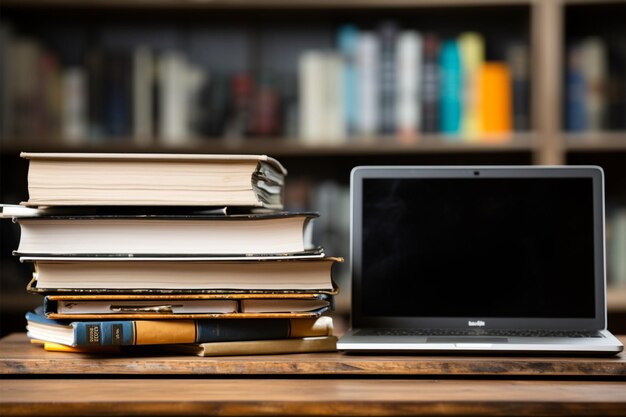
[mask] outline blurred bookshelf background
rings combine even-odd
[[[26,162],[19,158],[20,151],[226,153],[257,153],[275,156],[289,169],[285,204],[289,210],[319,210],[323,215],[316,222],[317,241],[330,253],[349,257],[349,171],[355,165],[560,164],[594,164],[602,166],[606,174],[609,330],[626,334],[626,2],[581,0],[293,0],[122,0],[1,0],[0,11],[0,202],[15,203],[26,200]],[[40,300],[23,293],[31,271],[10,256],[19,239],[19,227],[5,222],[1,223],[0,333],[24,330],[23,314]],[[349,311],[349,270],[346,262],[339,275],[338,315]]]

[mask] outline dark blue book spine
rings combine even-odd
[[[131,345],[135,344],[134,321],[104,321],[102,322],[74,322],[70,325],[74,326],[75,346],[108,346]]]
[[[197,343],[225,341],[264,340],[287,338],[290,336],[290,319],[263,319],[245,320],[217,319],[215,320],[198,320]]]
[[[75,346],[105,346],[153,344],[198,343],[226,341],[232,341],[274,339],[288,338],[291,333],[290,319],[261,319],[243,320],[221,319],[208,319],[206,320],[171,320],[111,321],[73,322],[75,341]]]
[[[578,47],[574,46],[569,49],[568,54],[568,58],[566,78],[565,118],[566,126],[566,130],[572,132],[581,132],[587,130],[587,123],[585,99],[586,91],[584,76],[582,72],[580,60],[580,51]]]

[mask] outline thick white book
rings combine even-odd
[[[30,206],[245,206],[282,209],[284,178],[288,172],[275,159],[262,155],[177,154],[83,153],[21,153],[22,158],[29,159],[28,185],[29,201],[23,204]]]
[[[95,216],[79,215],[32,217],[18,217],[14,219],[22,228],[17,255],[97,255],[126,254],[134,256],[142,256],[166,254],[172,256],[254,254],[278,254],[297,253],[315,249],[311,240],[312,232],[312,219],[318,216],[314,213],[268,213],[233,215],[99,215]]]

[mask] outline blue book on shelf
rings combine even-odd
[[[462,71],[460,54],[457,42],[454,40],[446,40],[442,45],[439,59],[440,71],[440,95],[439,99],[440,119],[440,130],[442,133],[455,134],[460,132],[462,115]]]
[[[586,97],[586,90],[585,79],[580,60],[580,47],[569,47],[566,71],[566,76],[565,117],[566,130],[572,132],[581,132],[587,130]]]

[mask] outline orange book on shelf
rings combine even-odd
[[[480,69],[480,106],[481,130],[486,141],[491,142],[504,142],[510,139],[510,135],[512,131],[512,102],[510,70],[506,64],[494,62],[487,62],[482,65]]]

